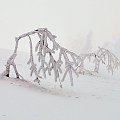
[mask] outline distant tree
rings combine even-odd
[[[82,52],[85,54],[87,54],[91,52],[92,48],[92,34],[93,34],[91,30],[87,35],[85,41],[84,39],[84,44]]]

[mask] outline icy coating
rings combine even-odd
[[[61,88],[62,86],[62,81],[63,83],[65,79],[67,74],[69,74],[71,85],[72,87],[73,85],[73,73],[75,73],[78,78],[79,74],[93,74],[93,72],[99,72],[99,67],[101,62],[102,63],[106,65],[108,72],[112,72],[113,74],[113,69],[115,69],[119,67],[120,66],[120,62],[118,58],[112,53],[108,50],[104,48],[101,48],[99,47],[98,51],[94,53],[82,54],[78,55],[70,51],[65,48],[60,46],[55,40],[56,36],[51,34],[51,32],[46,29],[48,28],[40,28],[33,31],[23,34],[20,36],[15,38],[16,43],[15,46],[14,52],[10,58],[8,60],[6,65],[6,69],[4,73],[3,74],[8,77],[9,77],[10,70],[10,66],[13,66],[17,78],[22,78],[18,71],[15,63],[15,59],[17,55],[17,53],[19,42],[22,38],[27,37],[29,38],[30,50],[30,57],[28,63],[30,66],[30,73],[31,77],[34,73],[36,77],[36,78],[34,81],[38,82],[40,85],[40,79],[44,78],[42,77],[46,78],[46,74],[52,75],[51,74],[51,72],[54,71],[54,74],[55,82],[59,81],[60,85]],[[31,36],[31,35],[36,34],[37,34],[39,39],[38,43],[36,45],[35,50],[37,53],[39,65],[36,64],[34,60],[33,53],[33,48]],[[94,68],[92,71],[85,68],[84,64],[86,59],[92,59],[92,61],[94,64]],[[63,69],[61,69],[62,65],[64,65],[64,70],[65,70],[61,78],[60,74],[62,73]],[[57,60],[56,59],[54,55],[58,51],[59,56]],[[52,48],[50,47],[48,42],[52,42]]]

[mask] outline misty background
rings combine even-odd
[[[120,32],[120,1],[118,0],[18,0],[12,0],[8,1],[6,0],[2,1],[2,0],[0,2],[0,48],[9,49],[14,49],[15,37],[32,30],[39,28],[48,28],[51,32],[57,36],[56,40],[60,45],[65,47],[77,53],[84,52],[82,51],[88,52],[83,48],[89,47],[89,49],[91,49],[91,45],[94,50],[96,50],[98,46],[110,46],[109,43],[114,46],[118,48],[119,48]],[[22,40],[19,49],[21,51],[28,51],[29,45],[28,41],[24,40]]]

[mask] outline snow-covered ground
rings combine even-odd
[[[16,62],[19,70],[21,74],[27,80],[22,80],[0,76],[0,120],[120,120],[120,76],[119,71],[114,74],[115,75],[108,74],[106,70],[103,69],[105,68],[101,68],[100,74],[99,74],[95,76],[87,76],[80,75],[80,77],[79,78],[75,78],[74,82],[74,86],[72,88],[70,85],[69,79],[67,79],[64,84],[63,82],[63,86],[62,90],[59,86],[59,83],[54,83],[54,81],[52,77],[48,77],[47,79],[41,81],[41,83],[39,86],[38,84],[33,82],[34,77],[31,79],[29,76],[29,67],[26,63],[28,59],[28,57],[27,53],[23,53],[21,52],[17,58]],[[1,73],[5,70],[4,64],[5,66],[7,58],[13,53],[11,52],[13,51],[0,49],[0,73]],[[10,76],[14,77],[14,72],[12,72]]]

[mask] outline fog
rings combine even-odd
[[[18,36],[26,32],[42,27],[48,28],[53,34],[57,35],[57,37],[56,41],[57,41],[63,46],[75,52],[77,52],[81,50],[82,49],[85,43],[83,42],[86,41],[87,36],[92,30],[92,37],[91,35],[92,42],[92,46],[95,50],[98,46],[103,46],[106,42],[111,41],[113,41],[120,38],[120,9],[119,4],[120,6],[120,1],[118,0],[18,0],[12,0],[8,1],[6,0],[2,1],[2,0],[0,2],[0,48],[10,49],[14,49],[14,45],[15,41],[14,40],[15,36]],[[27,46],[28,46],[26,42],[22,42],[20,48],[21,51],[28,51]]]

